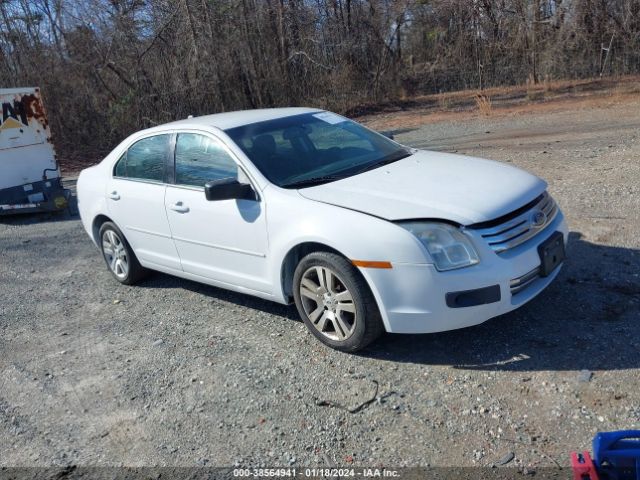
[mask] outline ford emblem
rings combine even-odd
[[[531,222],[533,226],[537,228],[541,227],[545,224],[547,220],[547,216],[544,212],[539,210],[539,211],[534,212],[531,217]]]

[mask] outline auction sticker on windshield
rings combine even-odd
[[[331,112],[322,112],[320,113],[315,114],[312,116],[327,123],[331,124],[335,124],[343,122],[347,120],[347,119],[336,114]]]

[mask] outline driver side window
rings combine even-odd
[[[175,172],[176,176],[175,183],[179,185],[202,187],[210,181],[226,178],[237,178],[237,165],[221,143],[205,135],[189,133],[180,133],[177,137],[175,153]]]

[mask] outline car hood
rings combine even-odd
[[[299,190],[300,194],[306,198],[362,212],[390,220],[419,219],[443,219],[466,225],[491,220],[507,214],[533,200],[546,189],[546,183],[537,177],[515,167],[503,163],[466,156],[427,151],[419,151],[410,157],[370,171],[334,182]]]

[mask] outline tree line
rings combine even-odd
[[[193,115],[240,109],[298,105],[317,106],[345,113],[362,104],[371,104],[428,93],[604,75],[638,73],[640,69],[640,0],[28,0],[0,0],[0,87],[41,86],[56,144],[63,154],[100,155],[108,151],[126,135],[141,128]]]

